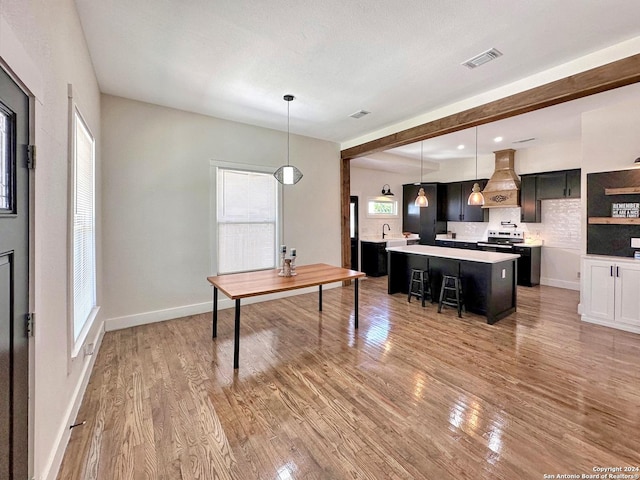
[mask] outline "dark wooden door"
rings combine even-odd
[[[29,242],[28,185],[28,171],[26,167],[26,154],[28,142],[28,98],[4,71],[0,68],[0,479],[28,479],[28,342],[25,329],[25,317],[28,312],[28,249]]]
[[[358,251],[359,238],[358,227],[358,220],[359,216],[358,205],[358,196],[350,196],[350,230],[351,252],[351,264],[350,268],[353,270],[359,270]]]

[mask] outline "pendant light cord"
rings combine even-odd
[[[478,177],[477,168],[478,148],[478,136],[477,125],[475,128],[475,178],[477,181]]]
[[[290,101],[287,101],[287,110],[288,108],[287,117],[288,119],[287,124],[287,166],[289,166],[290,162],[289,158],[290,156]]]
[[[421,174],[420,183],[422,183],[423,179],[423,141],[421,141]]]

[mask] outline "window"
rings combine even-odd
[[[5,110],[4,106],[0,103],[0,213],[13,213],[12,191],[11,187],[13,183],[13,153],[11,148],[12,142],[13,121],[14,117],[9,110]]]
[[[72,307],[74,354],[79,349],[97,312],[96,302],[95,210],[95,140],[83,118],[75,107],[72,107],[71,145],[72,165],[72,231],[73,267],[71,273],[72,294],[73,298]]]
[[[369,198],[367,204],[367,217],[377,217],[381,218],[394,217],[398,216],[398,201],[387,197],[376,197],[372,198]]]
[[[275,268],[276,264],[276,254],[278,206],[278,185],[272,173],[218,167],[216,175],[217,265],[218,274]]]

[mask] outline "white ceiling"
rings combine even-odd
[[[102,92],[280,130],[286,130],[286,104],[281,97],[289,92],[298,98],[291,105],[291,133],[342,142],[505,84],[640,35],[640,0],[547,0],[525,1],[501,0],[297,0],[75,0]],[[494,46],[505,55],[472,71],[464,67],[460,63]],[[362,108],[373,113],[357,121],[347,116]]]

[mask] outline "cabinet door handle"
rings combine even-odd
[[[567,189],[565,189],[567,188],[563,189],[563,196],[565,196],[566,198],[567,194]]]
[[[616,277],[617,277],[621,276],[619,274],[619,266],[616,266]]]
[[[614,269],[613,265],[611,266],[610,267],[610,276],[613,277],[613,267]]]
[[[571,197],[571,188],[569,188],[568,191],[568,195],[567,196]]]

